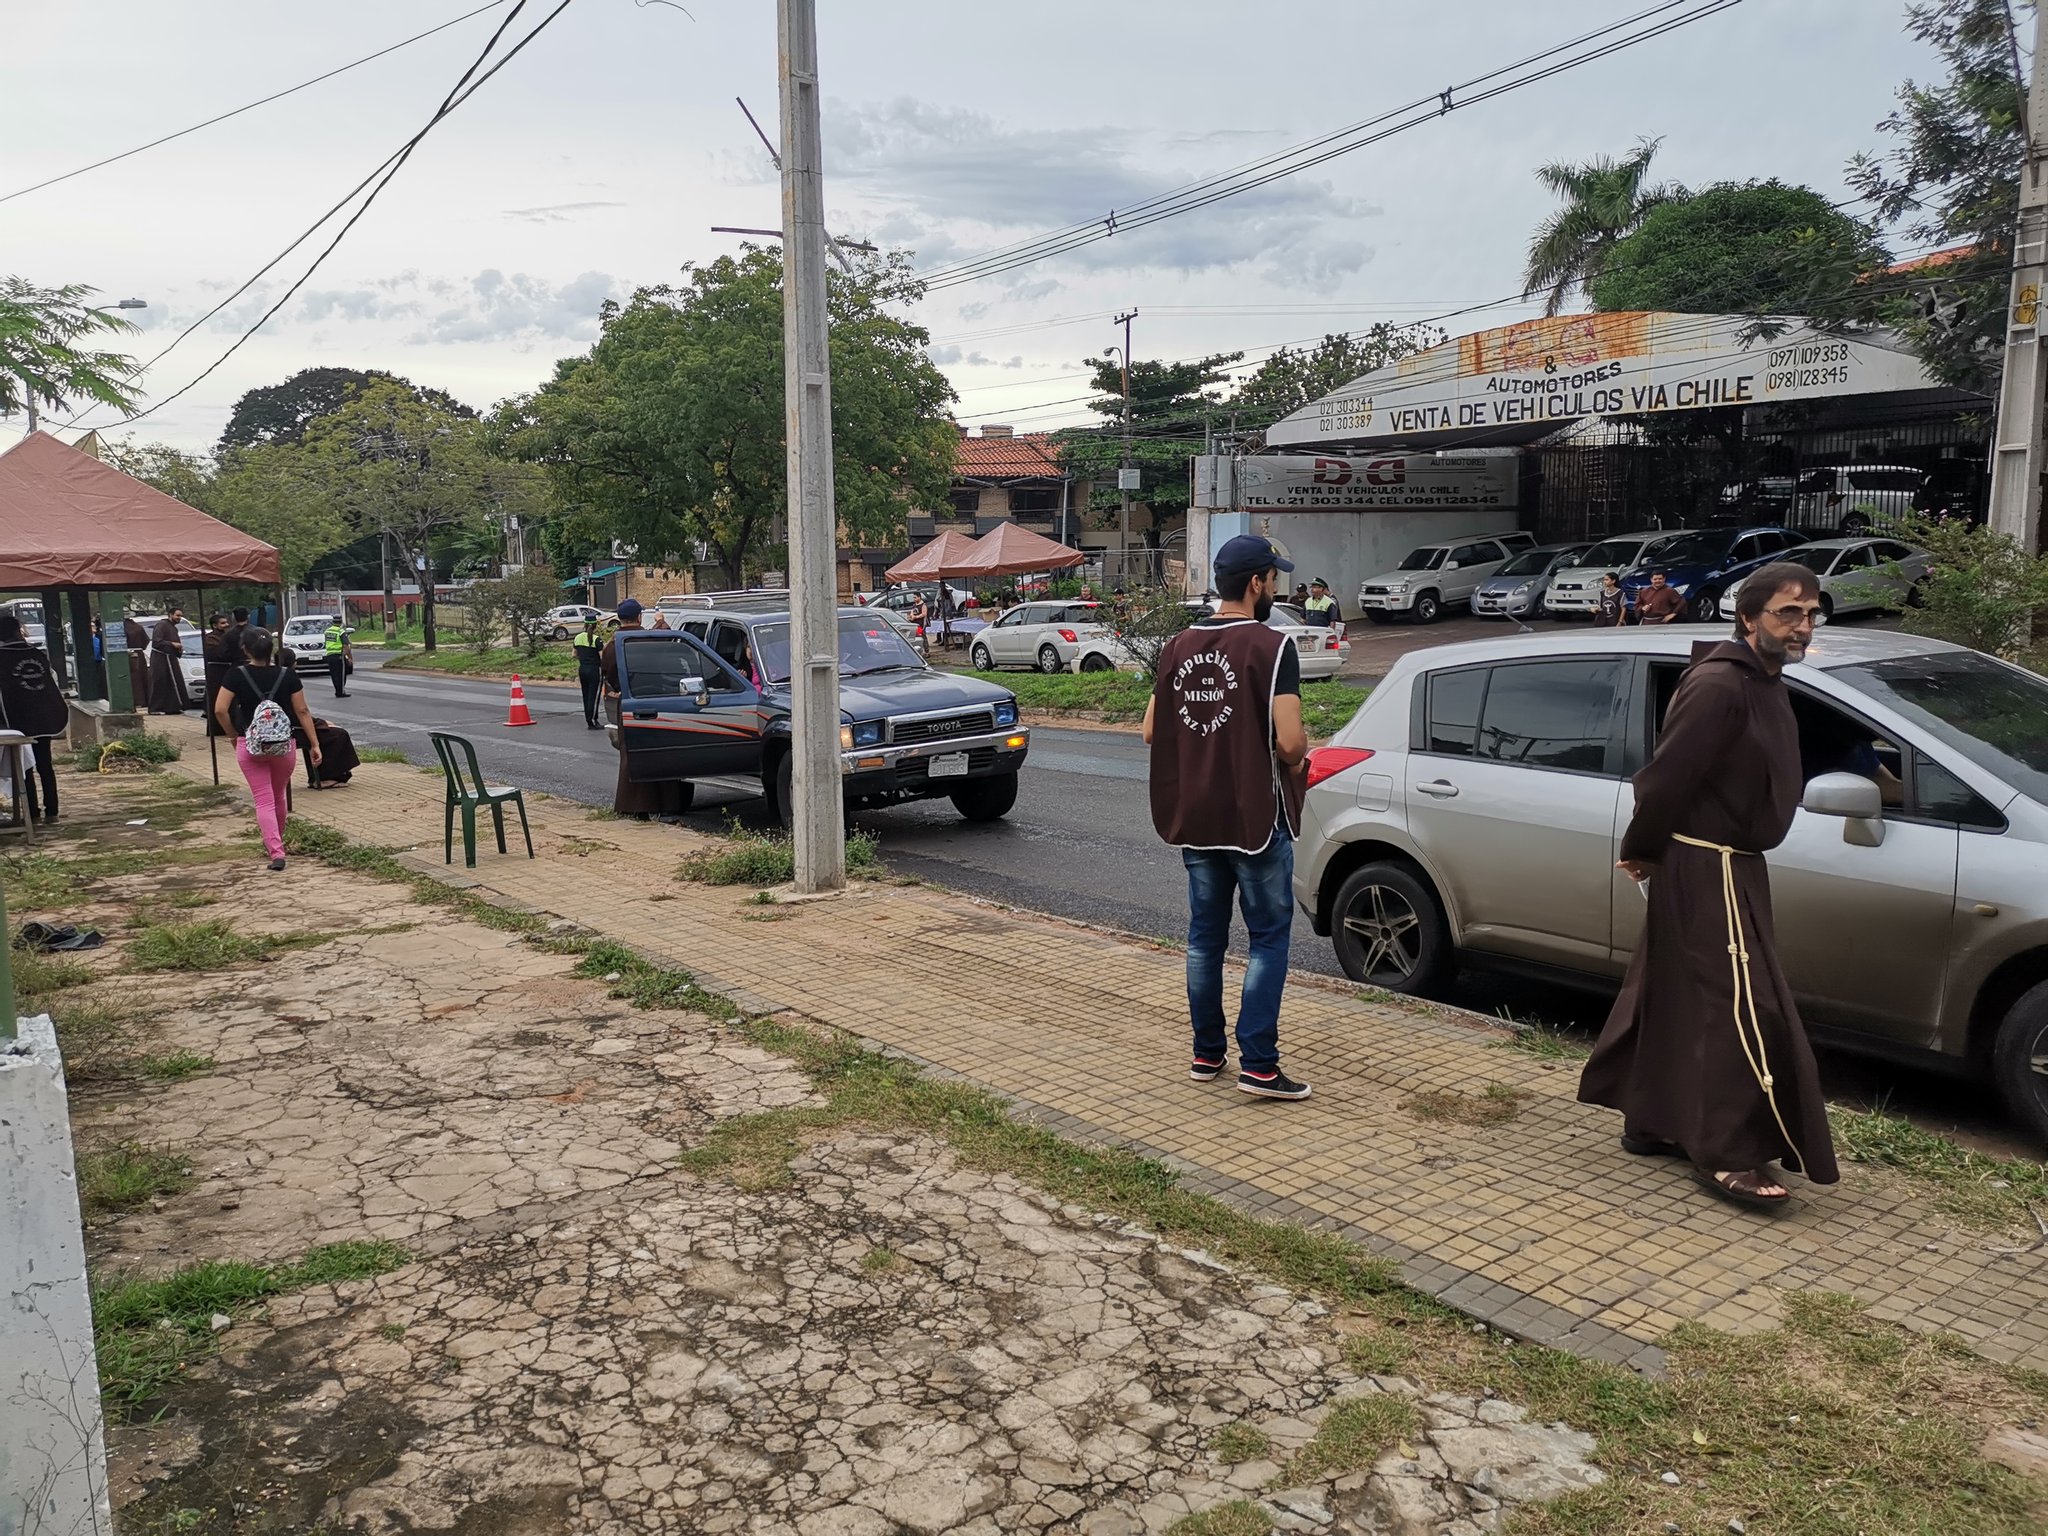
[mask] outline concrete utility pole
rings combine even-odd
[[[833,478],[820,121],[814,0],[778,0],[783,205],[786,435],[790,546],[793,836],[795,886],[806,895],[845,886],[844,807],[841,772],[835,563],[837,535]]]
[[[1127,580],[1131,495],[1135,480],[1132,463],[1130,370],[1131,366],[1131,323],[1139,311],[1134,309],[1116,317],[1114,322],[1124,327],[1124,341],[1122,351],[1123,439],[1119,473],[1120,515],[1119,568]]]
[[[2042,31],[2038,22],[2026,111],[2028,145],[2021,178],[2005,351],[1996,431],[1991,459],[1990,527],[2017,539],[2029,550],[2040,549],[2043,479],[2048,473],[2048,453],[2044,453],[2044,411],[2048,411],[2048,366],[2044,366],[2041,307],[2044,281],[2048,281],[2048,94]]]

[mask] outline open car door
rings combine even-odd
[[[760,771],[762,739],[760,696],[754,686],[698,639],[681,631],[620,632],[618,654],[622,694],[618,701],[620,746],[625,753],[628,779],[639,784]]]

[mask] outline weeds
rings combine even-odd
[[[2048,1212],[2048,1164],[2033,1160],[1996,1158],[1970,1149],[1881,1110],[1865,1112],[1834,1107],[1829,1111],[1836,1143],[1849,1159],[1896,1170],[1928,1189],[1936,1208],[1985,1228],[2002,1229],[2015,1226],[2034,1231],[2036,1209]]]
[[[1434,1122],[1448,1122],[1477,1127],[1499,1125],[1517,1119],[1523,1104],[1531,1095],[1526,1091],[1495,1081],[1477,1095],[1450,1089],[1428,1090],[1402,1102],[1398,1107],[1416,1119]]]
[[[609,996],[630,1001],[638,1008],[688,1010],[722,1019],[734,1018],[738,1012],[728,1000],[699,987],[688,972],[655,966],[627,948],[608,940],[590,944],[572,974],[588,979],[618,978],[609,984]]]
[[[1320,1424],[1313,1439],[1291,1459],[1286,1476],[1292,1484],[1369,1469],[1383,1453],[1417,1433],[1421,1425],[1414,1405],[1407,1397],[1393,1394],[1377,1394],[1343,1401],[1331,1409]]]
[[[143,1076],[160,1081],[177,1081],[212,1070],[216,1063],[212,1057],[187,1050],[178,1050],[166,1054],[145,1056],[135,1059],[132,1064],[134,1069]]]
[[[362,763],[396,763],[403,764],[411,762],[408,756],[402,749],[377,746],[357,747],[357,756]]]
[[[130,940],[126,950],[127,966],[136,971],[215,971],[260,960],[276,946],[261,939],[236,934],[225,921],[216,919],[198,922],[157,924],[145,927]]]
[[[181,757],[182,750],[179,744],[167,737],[144,731],[120,733],[106,742],[91,742],[79,746],[73,754],[75,766],[82,772],[99,772],[105,755],[112,753],[137,760],[152,771]]]
[[[189,1187],[193,1178],[189,1159],[171,1152],[123,1140],[77,1154],[76,1169],[81,1209],[87,1218],[124,1211]]]
[[[89,965],[67,956],[17,947],[11,954],[12,979],[17,1004],[22,1012],[40,1011],[39,1004],[53,994],[93,981],[96,972]]]
[[[1259,1460],[1266,1457],[1271,1448],[1269,1438],[1264,1432],[1249,1424],[1235,1423],[1220,1428],[1211,1438],[1210,1450],[1218,1460],[1233,1464]]]
[[[1558,1062],[1583,1060],[1591,1053],[1590,1045],[1556,1027],[1540,1023],[1524,1023],[1507,1018],[1503,1009],[1503,1024],[1512,1032],[1505,1037],[1489,1042],[1492,1048],[1512,1051],[1544,1061]]]
[[[1167,1528],[1167,1536],[1270,1536],[1274,1528],[1272,1517],[1258,1504],[1249,1500],[1236,1500],[1181,1518]]]
[[[900,1255],[887,1246],[879,1245],[863,1255],[860,1261],[862,1269],[872,1274],[891,1272],[902,1266],[904,1262]]]
[[[398,862],[389,849],[356,843],[332,828],[295,817],[288,819],[283,833],[288,855],[317,858],[330,866],[406,885],[413,899],[424,904],[441,906],[483,926],[536,939],[545,934],[547,920],[535,914],[511,909],[448,885],[428,875],[416,873]],[[562,946],[550,940],[545,947],[561,950]]]
[[[676,878],[686,881],[720,886],[743,885],[766,887],[790,882],[794,877],[793,846],[788,836],[756,832],[732,825],[721,845],[695,852],[683,861]],[[870,833],[849,830],[845,839],[846,868],[849,874],[884,874],[878,851],[878,840]]]
[[[314,1249],[294,1264],[256,1265],[231,1261],[194,1264],[155,1279],[119,1275],[94,1277],[92,1310],[103,1400],[112,1416],[122,1419],[155,1397],[193,1362],[212,1353],[216,1336],[211,1324],[216,1313],[234,1318],[251,1303],[304,1288],[367,1278],[395,1269],[411,1260],[405,1249],[389,1242],[345,1242]]]

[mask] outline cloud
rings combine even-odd
[[[825,114],[827,175],[841,195],[858,194],[879,239],[916,250],[918,266],[927,270],[1054,229],[1101,222],[1220,168],[1211,162],[1182,168],[1156,161],[1129,132],[1105,127],[1008,127],[981,113],[902,98],[882,105],[835,105]],[[1100,272],[1149,268],[1183,272],[1241,268],[1306,289],[1325,292],[1372,259],[1373,247],[1357,236],[1356,225],[1381,211],[1364,200],[1341,194],[1327,181],[1287,177],[1200,210],[1113,235],[1029,268],[1007,297],[1031,299],[1053,292],[1058,280],[1040,276],[1049,264]],[[1166,141],[1188,146],[1214,135]]]
[[[420,306],[412,300],[395,299],[391,295],[405,284],[386,281],[355,289],[305,292],[300,299],[300,317],[311,322],[332,318],[348,321],[362,321],[409,316],[418,312]]]
[[[409,339],[416,342],[450,343],[543,338],[588,341],[597,335],[599,306],[618,289],[617,279],[592,270],[558,286],[524,273],[507,274],[492,268],[475,275],[456,301],[427,316],[424,325]]]
[[[594,210],[627,207],[625,202],[600,200],[567,203],[504,211],[505,217],[533,223],[568,223],[576,216]]]

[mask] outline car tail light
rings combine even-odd
[[[1307,756],[1307,787],[1312,788],[1324,781],[1371,758],[1374,754],[1374,750],[1332,746],[1313,748]]]
[[[1057,632],[1062,640],[1068,643],[1078,643],[1078,636],[1075,630],[1068,628],[1061,628]]]

